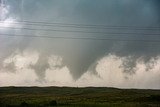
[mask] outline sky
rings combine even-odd
[[[160,88],[160,47],[159,49],[160,41],[160,0],[102,0],[27,0],[1,0],[1,5],[0,40],[0,86],[76,86],[96,86],[107,87],[130,88],[144,88],[155,89]],[[95,39],[83,39],[85,38],[97,38]],[[74,38],[83,38],[81,39],[72,39]],[[59,38],[52,38],[54,37],[61,37]]]

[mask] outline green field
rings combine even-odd
[[[54,106],[67,107],[160,107],[160,90],[147,90],[127,89],[108,88],[102,87],[91,87],[81,88],[61,87],[1,87],[0,90],[0,107],[19,107],[23,106],[30,107],[50,107]]]

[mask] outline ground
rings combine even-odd
[[[50,107],[54,106],[69,107],[160,107],[160,90],[132,89],[119,89],[115,88],[99,87],[87,87],[83,88],[63,87],[1,87],[0,90],[0,107],[22,107],[20,106],[27,107]]]

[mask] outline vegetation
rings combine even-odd
[[[160,90],[147,90],[127,89],[106,88],[104,87],[90,87],[82,88],[62,87],[1,87],[0,90],[0,107],[52,107],[56,106],[65,107],[160,107]]]

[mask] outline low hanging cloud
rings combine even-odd
[[[118,57],[114,55],[110,54],[109,55],[104,57],[96,63],[98,63],[96,69],[97,75],[95,75],[89,72],[89,71],[84,74],[78,81],[79,82],[80,82],[82,86],[104,86],[111,87],[130,88],[160,88],[160,83],[159,85],[160,77],[160,69],[159,65],[160,63],[160,57],[154,58],[153,58],[146,64],[143,60],[143,58],[139,58],[136,62],[136,66],[134,68],[136,73],[132,74],[125,72],[125,66],[123,66],[124,61],[128,58],[126,57]],[[152,67],[148,69],[148,65],[152,65]]]
[[[65,65],[63,63],[63,59],[61,56],[55,55],[48,56],[47,61],[48,65],[49,64],[48,68],[44,69],[43,74],[44,72],[44,79],[40,81],[40,77],[37,72],[34,68],[38,62],[40,54],[36,51],[30,50],[25,50],[21,52],[17,50],[16,52],[4,60],[3,65],[3,67],[0,72],[0,86],[13,86],[11,85],[18,86],[51,86],[69,86],[78,87],[76,86],[83,87],[90,86],[109,87],[130,88],[154,88],[152,89],[160,88],[159,82],[160,80],[160,66],[159,68],[160,61],[160,57],[158,56],[154,58],[150,59],[150,61],[146,63],[144,62],[143,57],[139,58],[136,62],[136,64],[134,68],[132,68],[136,71],[132,74],[132,73],[125,72],[125,67],[123,63],[128,59],[132,59],[127,57],[119,57],[113,54],[109,54],[101,58],[100,60],[96,61],[95,68],[95,72],[89,70],[84,73],[79,79],[75,80],[70,72],[69,68]],[[10,68],[10,64],[12,65],[12,69],[8,69]],[[13,70],[12,72],[8,70]]]
[[[38,77],[34,71],[33,69],[29,68],[30,65],[34,65],[37,62],[38,58],[38,53],[34,52],[30,53],[29,51],[19,52],[19,50],[17,50],[17,51],[3,61],[3,66],[0,71],[0,85],[3,86],[17,85],[20,86],[25,84],[26,85],[34,85],[36,81],[37,78],[38,80]]]

